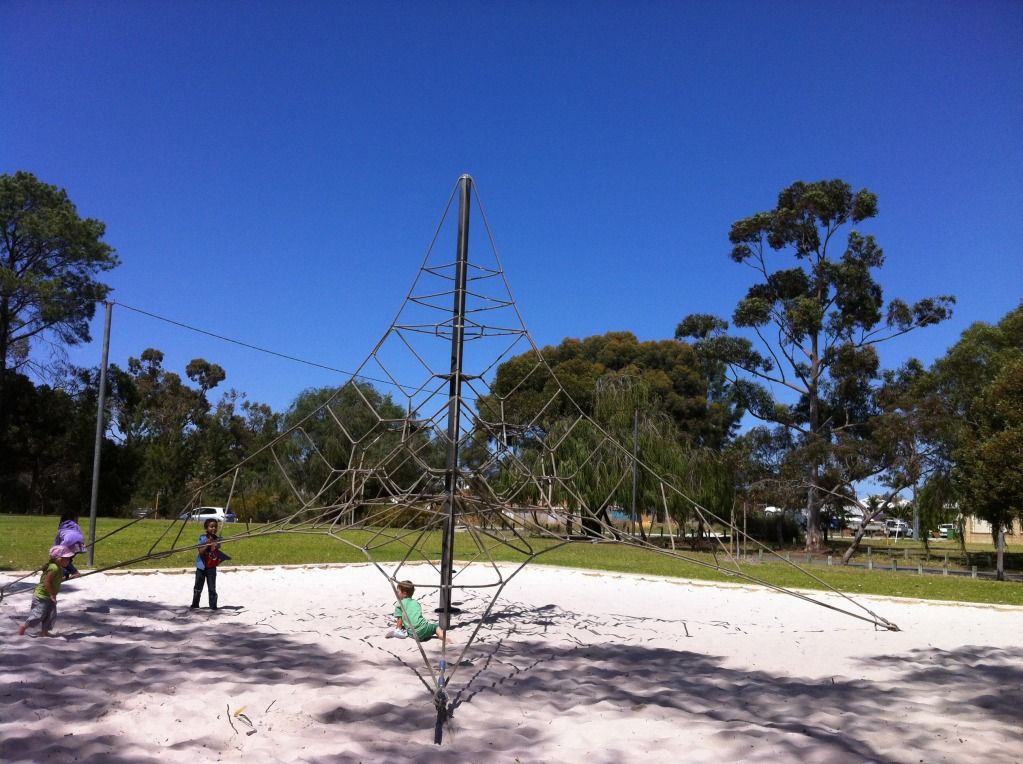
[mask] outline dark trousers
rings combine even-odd
[[[193,596],[192,607],[199,607],[199,602],[205,581],[208,590],[209,602],[210,607],[216,609],[217,605],[216,577],[217,571],[215,567],[212,568],[200,569],[195,570],[195,581],[193,591]]]

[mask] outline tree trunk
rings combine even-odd
[[[841,562],[842,565],[847,565],[857,549],[859,544],[866,532],[868,523],[873,522],[876,517],[880,514],[884,507],[888,506],[887,502],[870,514],[871,515],[864,514],[860,527],[854,535],[851,544],[843,556]]]
[[[8,354],[10,349],[9,338],[11,323],[11,317],[10,298],[0,299],[0,442],[7,442],[7,414],[8,408],[5,398],[5,382],[8,372]],[[13,272],[13,258],[8,266]]]
[[[997,581],[1005,581],[1004,566],[1005,528],[1000,523],[997,533],[997,551],[996,574]]]
[[[704,523],[702,513],[698,517],[696,533],[693,541],[692,548],[695,550],[702,550],[704,545]]]
[[[914,538],[921,539],[920,518],[919,503],[917,487],[916,483],[913,484],[913,510],[912,519]]]
[[[587,507],[583,507],[580,522],[581,528],[583,533],[588,536],[594,537],[603,536],[602,531],[600,518],[596,515]]]
[[[844,554],[841,560],[841,565],[847,565],[857,549],[866,531],[866,523],[862,523],[860,527],[853,536],[852,541],[850,545]]]
[[[809,553],[823,553],[826,549],[824,535],[821,528],[820,515],[820,503],[817,496],[818,492],[816,487],[817,469],[815,465],[814,472],[814,484],[808,489],[807,502],[807,523],[805,545],[805,550]]]
[[[820,430],[819,381],[822,364],[819,351],[819,336],[812,333],[811,340],[810,367],[810,377],[807,389],[809,442],[812,449],[811,456],[814,462],[810,471],[811,479],[807,495],[807,522],[805,544],[805,550],[809,553],[823,553],[826,548],[820,526],[820,502],[818,494],[818,488],[821,469],[820,457],[812,454],[817,449]],[[823,303],[824,295],[818,284],[818,301]]]

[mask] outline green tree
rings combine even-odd
[[[97,387],[95,376],[78,370],[64,376],[53,386],[45,384],[34,385],[26,375],[10,372],[8,382],[8,429],[5,441],[8,457],[0,467],[0,512],[54,514],[69,510],[87,513],[89,509]],[[120,451],[114,443],[104,440],[102,444],[104,469],[99,490],[105,501],[117,503],[125,499],[123,462]]]
[[[71,508],[80,510],[79,501],[88,492],[83,492],[83,475],[89,476],[85,459],[71,457],[78,446],[91,456],[91,448],[86,452],[88,420],[83,418],[74,398],[63,390],[44,384],[36,386],[23,374],[11,374],[8,383],[8,429],[6,435],[8,458],[3,465],[4,477],[0,498],[4,511],[38,513],[51,513]]]
[[[977,323],[968,328],[957,343],[931,369],[932,383],[930,404],[940,410],[941,416],[932,418],[927,434],[942,450],[945,468],[934,475],[932,491],[941,496],[943,501],[957,504],[964,513],[977,515],[991,523],[994,534],[1011,524],[1013,518],[1023,518],[1023,344],[1023,304],[995,324]]]
[[[89,321],[94,314],[96,302],[105,299],[110,288],[96,280],[99,274],[119,264],[110,246],[101,241],[105,228],[101,221],[81,218],[63,190],[41,182],[28,172],[18,172],[13,175],[0,175],[0,493],[14,486],[14,466],[29,455],[17,451],[17,443],[26,444],[11,431],[10,409],[15,402],[7,392],[8,386],[14,386],[22,404],[27,400],[24,388],[13,375],[20,370],[50,371],[32,352],[35,345],[49,341],[54,354],[59,354],[63,346],[89,341]],[[19,426],[31,429],[33,424],[22,421]]]
[[[139,502],[148,503],[159,492],[173,506],[183,506],[197,487],[214,476],[223,463],[214,464],[202,458],[203,437],[216,422],[209,415],[210,407],[206,392],[226,377],[223,368],[197,358],[188,364],[187,373],[200,387],[195,389],[186,385],[179,375],[163,368],[164,353],[149,347],[136,358],[129,358],[127,371],[112,364],[109,375],[112,431],[136,464],[135,494]]]
[[[542,432],[549,423],[577,414],[576,407],[588,416],[594,416],[597,403],[597,382],[604,377],[628,377],[643,385],[653,405],[673,422],[681,435],[694,445],[720,448],[728,439],[742,414],[733,398],[714,375],[714,368],[705,364],[688,344],[669,340],[640,342],[631,332],[614,332],[584,339],[567,339],[557,346],[543,348],[541,352],[547,366],[540,364],[532,351],[510,359],[498,367],[490,394],[479,399],[480,418],[489,421],[532,423]]]
[[[840,438],[847,443],[861,436],[872,415],[872,392],[880,371],[875,345],[949,317],[954,298],[947,296],[924,299],[911,305],[897,299],[884,303],[881,287],[872,272],[883,265],[885,255],[873,237],[850,229],[840,256],[835,253],[842,230],[877,215],[877,197],[865,188],[856,192],[841,179],[809,183],[797,182],[780,192],[776,207],[736,222],[731,228],[732,260],[751,267],[759,279],[736,306],[731,322],[754,337],[727,335],[728,323],[711,315],[689,315],[676,328],[676,339],[693,338],[706,362],[726,364],[733,387],[753,417],[790,431],[802,473],[807,516],[806,549],[819,552],[825,545],[820,513],[828,494],[829,473],[845,469],[835,450]],[[794,266],[775,268],[769,260],[772,252],[787,252],[796,259]],[[855,476],[849,471],[839,476],[843,483]]]
[[[339,388],[308,389],[298,396],[283,419],[284,438],[274,447],[291,495],[285,501],[292,506],[324,506],[356,497],[368,501],[415,492],[431,491],[428,475],[443,463],[428,430],[412,426],[406,419],[406,411],[367,382],[350,382]]]
[[[112,248],[102,240],[106,226],[99,220],[80,217],[64,190],[42,182],[26,171],[0,177],[0,385],[3,372],[21,367],[29,361],[32,345],[50,335],[59,343],[69,345],[89,341],[89,325],[97,303],[107,297],[110,287],[97,280],[98,275],[120,264]],[[0,386],[0,408],[2,404],[2,390]]]
[[[893,516],[903,516],[907,508],[912,510],[914,533],[919,533],[921,510],[925,521],[930,514],[930,506],[919,501],[918,493],[922,482],[938,468],[937,452],[922,435],[928,416],[928,406],[921,405],[920,390],[926,383],[927,375],[920,363],[913,359],[897,370],[884,371],[883,382],[873,391],[871,411],[861,427],[838,434],[834,448],[844,468],[834,475],[851,496],[846,503],[858,504],[863,513],[861,524],[842,558],[843,565],[852,558],[870,523],[882,513]],[[856,500],[854,490],[854,483],[869,479],[885,489],[865,502]],[[900,497],[902,492],[911,489],[913,493],[912,507],[908,507]]]

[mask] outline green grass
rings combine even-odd
[[[809,571],[832,587],[851,593],[1023,606],[1023,584],[885,570],[813,566]],[[321,533],[285,533],[243,539],[224,547],[236,565],[269,565],[364,562],[368,561],[360,546],[372,544],[375,561],[391,561],[403,558],[406,548],[400,543],[383,543],[367,530],[344,533],[345,543]],[[740,578],[687,561],[624,545],[581,543],[560,547],[540,556],[536,563],[596,570],[743,583]],[[97,520],[95,567],[113,566],[172,547],[195,543],[201,529],[198,523],[189,523],[174,542],[181,525],[165,520],[143,520],[134,522],[121,518],[101,518]],[[29,570],[42,565],[58,524],[56,518],[0,515],[0,570]],[[812,589],[826,588],[784,561],[744,564],[744,572],[778,586]],[[195,557],[194,550],[132,563],[133,568],[192,567]],[[459,560],[470,560],[479,554],[468,534],[456,534],[455,553]],[[497,544],[489,553],[500,561],[522,562],[526,554]],[[426,552],[433,560],[440,557],[440,534],[432,533],[426,539]],[[556,544],[548,539],[530,539],[532,551],[548,549]],[[229,524],[224,527],[225,538],[246,531],[244,524]],[[715,560],[710,554],[685,552],[687,556],[710,563]],[[82,528],[88,535],[88,518],[82,520]],[[84,565],[87,556],[81,554],[77,560]],[[719,554],[718,561],[726,565],[726,559]]]

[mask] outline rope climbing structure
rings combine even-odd
[[[268,445],[196,492],[195,504],[214,495],[224,506],[238,506],[274,491],[276,520],[229,537],[230,544],[273,533],[322,533],[359,550],[395,590],[403,578],[439,598],[438,619],[443,630],[439,658],[416,640],[437,712],[435,742],[441,743],[445,725],[458,703],[458,679],[464,656],[511,579],[531,560],[569,544],[623,544],[728,573],[735,580],[760,584],[889,630],[898,627],[842,593],[826,600],[759,580],[723,540],[713,557],[683,551],[673,541],[650,537],[636,513],[636,497],[642,488],[644,514],[654,513],[668,521],[685,513],[707,527],[727,528],[730,539],[744,536],[741,530],[688,495],[684,477],[612,431],[583,408],[560,381],[526,329],[515,303],[472,177],[463,174],[456,183],[415,278],[390,326],[352,376]],[[165,556],[189,547],[182,539],[184,521],[149,549],[146,557]],[[488,592],[486,610],[459,617],[459,598],[471,587],[474,603]],[[456,227],[454,256],[443,256],[442,232]],[[752,538],[744,539],[762,556],[775,553]],[[824,581],[803,570],[820,588],[831,589]],[[448,638],[453,626],[458,629],[458,641]]]

